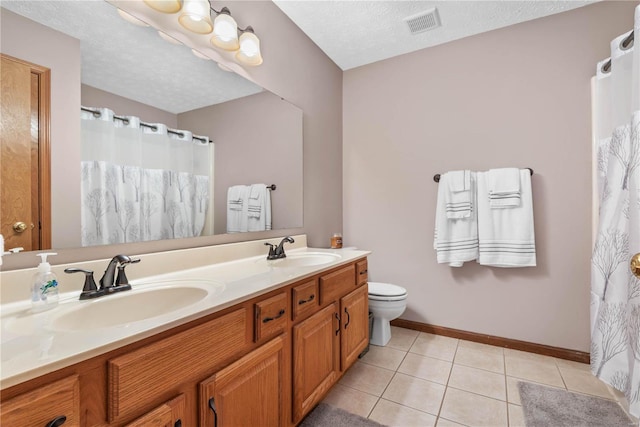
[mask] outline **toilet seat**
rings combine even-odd
[[[370,300],[381,301],[397,301],[401,300],[406,299],[407,295],[406,289],[400,286],[395,285],[386,283],[374,282],[368,282],[368,296]]]

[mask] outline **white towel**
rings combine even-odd
[[[250,185],[249,193],[247,214],[248,216],[248,220],[247,231],[263,231],[271,229],[271,213],[270,192],[264,183]]]
[[[470,218],[473,207],[472,201],[473,197],[470,182],[470,170],[458,171],[448,172],[441,175],[439,186],[445,188],[444,198],[446,217],[450,219]]]
[[[519,171],[520,205],[509,209],[491,209],[489,195],[489,172],[477,172],[477,202],[479,253],[478,262],[483,265],[502,267],[515,267],[536,266],[536,255],[534,230],[532,192],[530,172],[526,169]]]
[[[237,185],[228,188],[227,197],[227,233],[247,232],[248,217],[247,215],[249,188],[245,185]]]
[[[521,200],[520,169],[514,168],[502,168],[500,169],[490,169],[487,173],[487,179],[489,202],[490,208],[508,208],[520,206]]]
[[[436,220],[434,238],[434,249],[436,250],[438,263],[447,263],[452,267],[460,267],[465,262],[477,259],[478,255],[478,233],[476,209],[469,209],[467,217],[451,219],[447,217],[446,199],[451,194],[447,181],[446,174],[442,174],[438,189],[438,196],[436,210]],[[475,205],[475,172],[469,172],[470,182],[469,188],[470,206]]]

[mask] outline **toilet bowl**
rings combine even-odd
[[[371,344],[379,346],[385,346],[391,338],[390,321],[399,317],[406,310],[406,304],[407,292],[405,288],[393,284],[373,282],[368,282],[368,294],[369,310],[373,315],[373,328],[370,339]]]

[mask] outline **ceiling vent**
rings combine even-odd
[[[439,15],[437,10],[434,6],[434,8],[406,18],[404,20],[407,24],[409,28],[411,34],[416,34],[436,28],[441,26]]]

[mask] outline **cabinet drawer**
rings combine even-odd
[[[250,345],[251,335],[249,329],[246,309],[242,308],[235,311],[108,361],[108,413],[109,423],[140,412],[153,404],[158,404],[179,389],[180,385],[210,373],[214,369],[221,363],[235,355],[239,354]]]
[[[367,259],[366,259],[356,263],[356,276],[357,286],[359,286],[367,282],[368,280],[368,264]]]
[[[186,404],[184,396],[182,394],[168,402],[165,403],[132,422],[126,425],[126,427],[173,427],[178,425],[182,425],[186,422],[184,420],[186,413]]]
[[[287,312],[288,304],[286,291],[262,301],[255,303],[255,336],[254,338],[256,342],[276,335],[284,331],[288,323]]]
[[[354,289],[356,284],[355,277],[355,268],[354,264],[347,266],[324,276],[320,277],[320,289],[321,305],[333,302],[343,295]]]
[[[75,427],[80,426],[80,405],[78,376],[74,375],[38,388],[2,403],[0,418],[3,425],[10,426],[30,427],[34,426],[41,427],[60,417],[66,417],[65,427]]]
[[[302,319],[314,313],[319,307],[318,286],[317,280],[315,279],[296,286],[292,289],[292,320]]]

